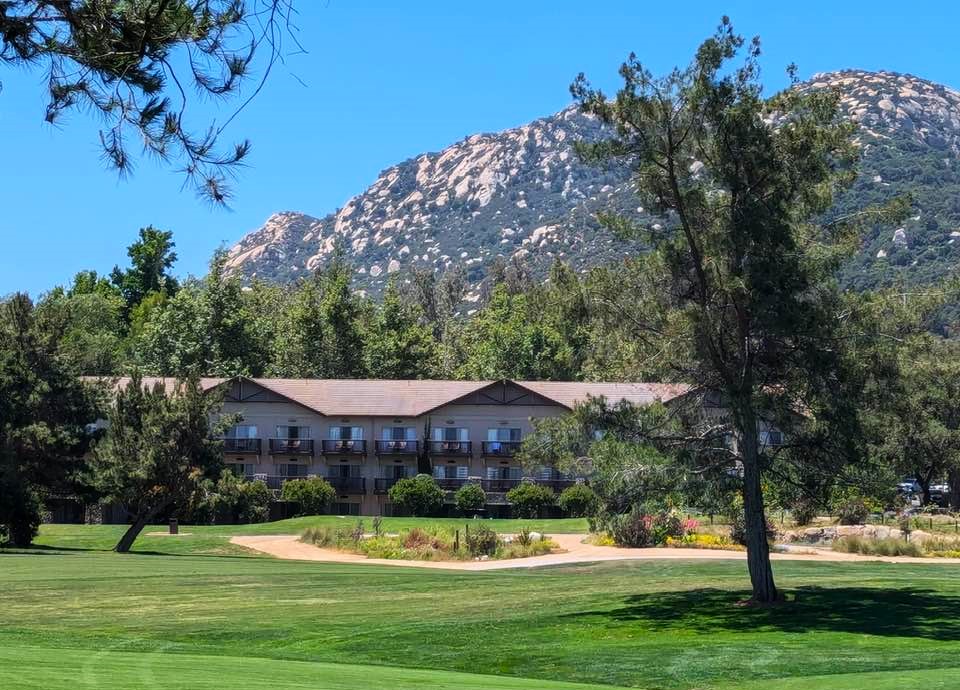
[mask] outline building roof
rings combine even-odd
[[[414,417],[424,414],[503,381],[408,380],[350,379],[297,379],[236,377],[240,381],[251,381],[265,389],[326,416],[385,416]],[[648,404],[655,401],[665,402],[689,392],[690,386],[682,384],[534,381],[513,381],[511,382],[559,405],[570,409],[591,397],[604,397],[611,402],[627,401],[636,404]],[[143,384],[148,387],[160,382],[169,393],[177,381],[172,378],[143,377]],[[201,388],[208,390],[234,379],[220,378],[202,378]],[[129,378],[111,379],[116,387],[125,386]]]

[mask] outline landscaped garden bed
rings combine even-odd
[[[544,534],[524,529],[513,535],[502,535],[483,524],[475,525],[465,524],[461,527],[439,526],[414,527],[395,533],[384,533],[378,520],[374,519],[372,533],[366,533],[364,521],[360,520],[352,527],[333,527],[325,526],[308,528],[301,534],[301,541],[323,548],[328,548],[378,559],[441,561],[454,561],[525,558],[559,552],[561,548]]]

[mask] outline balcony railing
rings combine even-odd
[[[271,454],[296,454],[313,455],[314,451],[314,443],[312,439],[293,439],[273,438],[269,440],[269,450]]]
[[[386,494],[392,486],[394,486],[400,478],[394,477],[390,478],[374,478],[374,494]]]
[[[407,455],[416,455],[419,450],[419,442],[416,440],[377,440],[375,444],[376,455],[383,455],[398,454]]]
[[[333,476],[324,478],[339,494],[366,494],[365,482],[365,478],[359,477],[351,477]]]
[[[444,490],[455,491],[470,481],[466,478],[435,478],[436,483]]]
[[[469,456],[472,452],[472,441],[461,441],[431,440],[428,447],[430,454],[440,456]]]
[[[519,479],[501,479],[483,479],[481,482],[482,487],[485,492],[496,493],[505,493],[520,484],[521,480]]]
[[[251,454],[260,455],[262,446],[262,440],[258,438],[223,438],[223,445],[224,453],[229,454]]]
[[[279,491],[282,487],[283,483],[289,479],[300,479],[304,477],[291,477],[261,474],[245,475],[246,481],[261,481],[265,483],[269,489]]]
[[[560,493],[565,489],[578,483],[584,483],[575,479],[537,479],[535,483],[542,485],[551,487],[556,493]]]
[[[520,449],[521,441],[482,441],[482,454],[485,456],[494,456],[511,457]]]
[[[366,453],[366,441],[358,439],[326,439],[321,441],[322,453],[333,455],[362,455]]]

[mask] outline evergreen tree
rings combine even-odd
[[[418,379],[429,378],[434,371],[437,354],[437,345],[429,328],[421,323],[421,313],[416,307],[402,300],[395,282],[391,281],[385,291],[382,304],[377,307],[370,327],[366,334],[365,357],[367,375],[373,378],[394,379]]]
[[[765,424],[792,430],[802,425],[796,419],[811,419],[821,438],[848,438],[856,429],[856,414],[844,392],[852,386],[839,333],[840,300],[831,279],[852,244],[850,228],[840,221],[826,227],[819,222],[830,207],[834,193],[853,180],[856,151],[852,141],[853,125],[839,121],[836,93],[788,90],[767,101],[762,97],[758,74],[759,41],[750,42],[739,67],[729,62],[744,52],[744,43],[725,17],[716,34],[701,45],[691,65],[655,79],[632,55],[620,70],[624,84],[613,101],[590,87],[581,75],[571,89],[585,110],[613,128],[612,139],[579,148],[586,160],[622,159],[631,162],[644,205],[669,220],[666,228],[639,228],[627,218],[605,214],[600,219],[619,234],[643,238],[653,250],[629,264],[650,292],[622,294],[643,317],[629,323],[636,338],[678,378],[717,395],[729,415],[725,423],[705,426],[733,439],[723,463],[740,472],[753,600],[764,605],[779,598],[769,560],[762,479],[770,460],[758,437]],[[856,444],[837,441],[834,462],[856,461]]]
[[[293,9],[289,0],[256,0],[246,3],[216,0],[173,1],[143,0],[5,0],[0,6],[0,62],[17,68],[41,67],[48,85],[47,122],[56,123],[73,109],[92,111],[104,119],[100,139],[105,161],[120,173],[131,173],[134,164],[128,148],[131,143],[162,160],[176,163],[201,195],[222,204],[230,193],[225,175],[243,162],[250,147],[247,141],[221,153],[216,146],[223,127],[208,127],[199,136],[189,130],[189,94],[192,90],[221,99],[236,93],[249,72],[258,48],[269,47],[264,76],[278,54],[284,34],[282,25]]]
[[[350,290],[350,267],[336,258],[331,264],[300,284],[288,302],[280,321],[279,332],[274,343],[270,374],[277,376],[313,378],[357,378],[364,375],[363,321],[365,317],[365,308],[362,300]]]
[[[40,500],[45,493],[71,490],[73,477],[80,468],[89,438],[85,427],[97,419],[98,397],[94,389],[84,384],[67,365],[59,350],[63,333],[38,323],[36,311],[27,295],[17,294],[0,305],[0,528],[15,545],[26,546],[32,541],[40,520]]]
[[[145,321],[131,328],[132,357],[148,373],[166,376],[184,376],[190,373],[214,376],[261,375],[268,347],[260,338],[249,310],[238,278],[227,276],[224,270],[226,254],[220,251],[212,258],[208,275],[201,281],[191,282],[158,308],[150,309]]]
[[[197,378],[175,381],[168,392],[160,382],[151,387],[145,386],[139,374],[135,373],[126,385],[117,389],[108,410],[106,435],[95,445],[89,465],[88,483],[107,500],[124,505],[133,515],[133,522],[115,546],[116,552],[128,552],[136,538],[146,525],[167,512],[193,505],[204,481],[216,479],[222,468],[222,442],[217,439],[211,420],[220,409],[221,397],[217,391],[203,391]]]

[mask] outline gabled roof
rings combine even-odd
[[[414,417],[426,414],[503,381],[404,380],[350,379],[297,379],[240,377],[293,402],[326,416],[373,416]],[[689,392],[690,387],[684,384],[576,382],[511,381],[515,384],[569,410],[590,397],[604,397],[611,402],[627,401],[636,404],[648,404],[657,400],[665,402]],[[145,387],[160,382],[171,392],[176,379],[143,377]],[[202,378],[201,385],[205,391],[232,379],[218,378]],[[118,378],[114,386],[125,386],[129,378]]]

